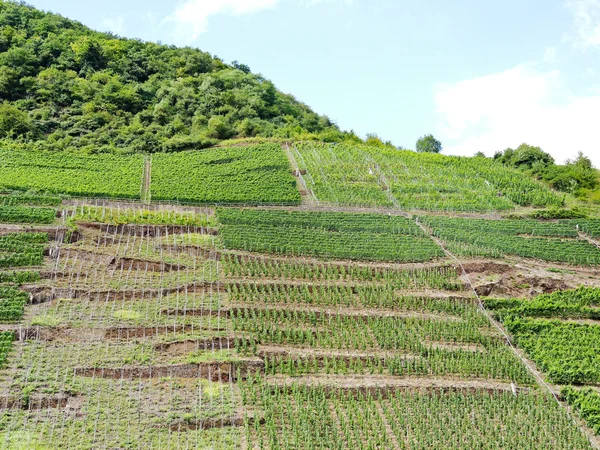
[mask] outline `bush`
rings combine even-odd
[[[164,152],[174,152],[188,150],[195,150],[207,148],[217,144],[219,140],[209,138],[203,135],[176,135],[163,143],[162,147]]]

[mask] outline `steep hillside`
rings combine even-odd
[[[179,48],[134,40],[94,31],[77,22],[18,3],[0,1],[0,137],[2,144],[17,143],[40,149],[79,149],[90,152],[120,150],[135,152],[175,151],[209,146],[223,139],[255,136],[297,138],[317,137],[329,141],[358,140],[355,135],[341,132],[327,117],[318,115],[296,99],[277,90],[271,81],[253,73],[243,64],[228,65],[216,56],[193,48]]]

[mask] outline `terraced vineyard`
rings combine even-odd
[[[71,195],[77,197],[107,197],[119,199],[149,199],[198,204],[264,204],[297,205],[301,199],[284,152],[278,144],[262,144],[256,146],[212,149],[200,152],[160,153],[146,159],[140,155],[76,155],[61,153],[0,150],[0,188],[23,190],[33,189],[38,191]],[[11,218],[10,209],[3,213],[3,201],[0,197],[0,221],[7,222],[3,217]],[[27,194],[20,201],[13,196],[9,206],[26,202]]]
[[[379,190],[391,203],[375,202],[367,209],[322,206],[306,200],[302,167],[296,170],[301,186],[298,190],[279,146],[254,146],[253,157],[246,148],[154,157],[152,181],[169,197],[221,204],[217,207],[135,203],[105,199],[68,199],[35,191],[0,194],[0,449],[174,448],[247,449],[600,449],[598,415],[600,411],[600,324],[599,249],[594,219],[570,221],[495,220],[403,212],[399,186],[382,189],[389,175],[378,176]],[[477,210],[486,204],[500,210],[537,202],[552,204],[556,199],[550,191],[523,183],[526,200],[517,194],[474,196],[468,189],[443,199],[451,208]],[[440,177],[449,169],[464,176],[483,167],[478,163],[434,158],[426,161]],[[243,178],[232,175],[244,166],[259,175],[243,191]],[[332,151],[332,147],[309,145],[299,147],[301,152]],[[510,175],[492,171],[497,184]],[[221,206],[244,199],[245,207]],[[205,176],[216,184],[191,182]],[[431,197],[419,199],[437,209]],[[262,200],[278,205],[257,207]]]
[[[294,144],[293,151],[299,171],[304,172],[307,187],[312,191],[320,203],[332,205],[378,207],[454,212],[471,211],[504,211],[513,209],[518,206],[541,206],[562,205],[564,196],[558,195],[521,173],[507,168],[484,158],[451,157],[437,154],[418,154],[414,152],[356,146],[314,143]]]
[[[21,231],[14,224],[2,238],[17,255],[35,249],[35,258],[20,263],[6,263],[0,275],[2,350],[0,440],[6,448],[340,448],[594,448],[568,412],[538,382],[479,307],[479,303],[460,268],[415,221],[401,216],[246,209],[185,209],[162,207],[84,205],[79,202],[54,223],[54,232]],[[361,247],[360,253],[346,251],[360,233],[386,236],[387,244]],[[288,231],[287,248],[272,244],[257,248],[250,239],[270,243],[276,230]],[[572,225],[551,225],[541,235],[572,235]],[[413,263],[418,248],[438,248],[425,263]],[[517,232],[537,232],[540,225],[523,222]],[[310,236],[301,246],[299,230],[309,230]],[[63,227],[74,220],[77,226],[70,231]],[[526,350],[531,350],[508,324]],[[573,360],[562,358],[565,370]],[[567,398],[576,405],[575,392]],[[504,303],[515,308],[514,299]]]

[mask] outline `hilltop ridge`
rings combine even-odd
[[[78,22],[19,3],[0,0],[0,100],[0,137],[4,145],[26,145],[37,149],[136,152],[174,151],[207,147],[233,137],[265,137],[293,139],[318,139],[328,141],[361,141],[354,133],[343,132],[328,117],[319,115],[292,96],[279,91],[272,82],[261,75],[252,73],[248,66],[235,62],[231,65],[209,53],[190,47],[181,48],[119,37],[113,34],[94,31]]]

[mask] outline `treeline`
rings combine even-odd
[[[570,193],[580,198],[600,201],[600,193],[595,191],[600,185],[600,172],[593,165],[590,159],[580,152],[575,159],[566,161],[564,165],[558,165],[552,156],[540,148],[526,144],[522,144],[516,149],[509,148],[494,155],[495,160],[507,166],[520,169],[545,182],[558,191]]]
[[[237,137],[268,137],[298,139],[316,139],[328,141],[361,141],[354,133],[342,132],[328,117],[319,115],[290,95],[283,94],[268,80],[251,72],[248,66],[235,62],[229,65],[211,54],[192,48],[181,48],[121,38],[113,34],[96,32],[78,23],[55,14],[42,12],[24,4],[0,0],[0,142],[4,147],[12,146],[42,149],[99,152],[115,151],[140,152],[174,151],[207,147],[221,140]]]

